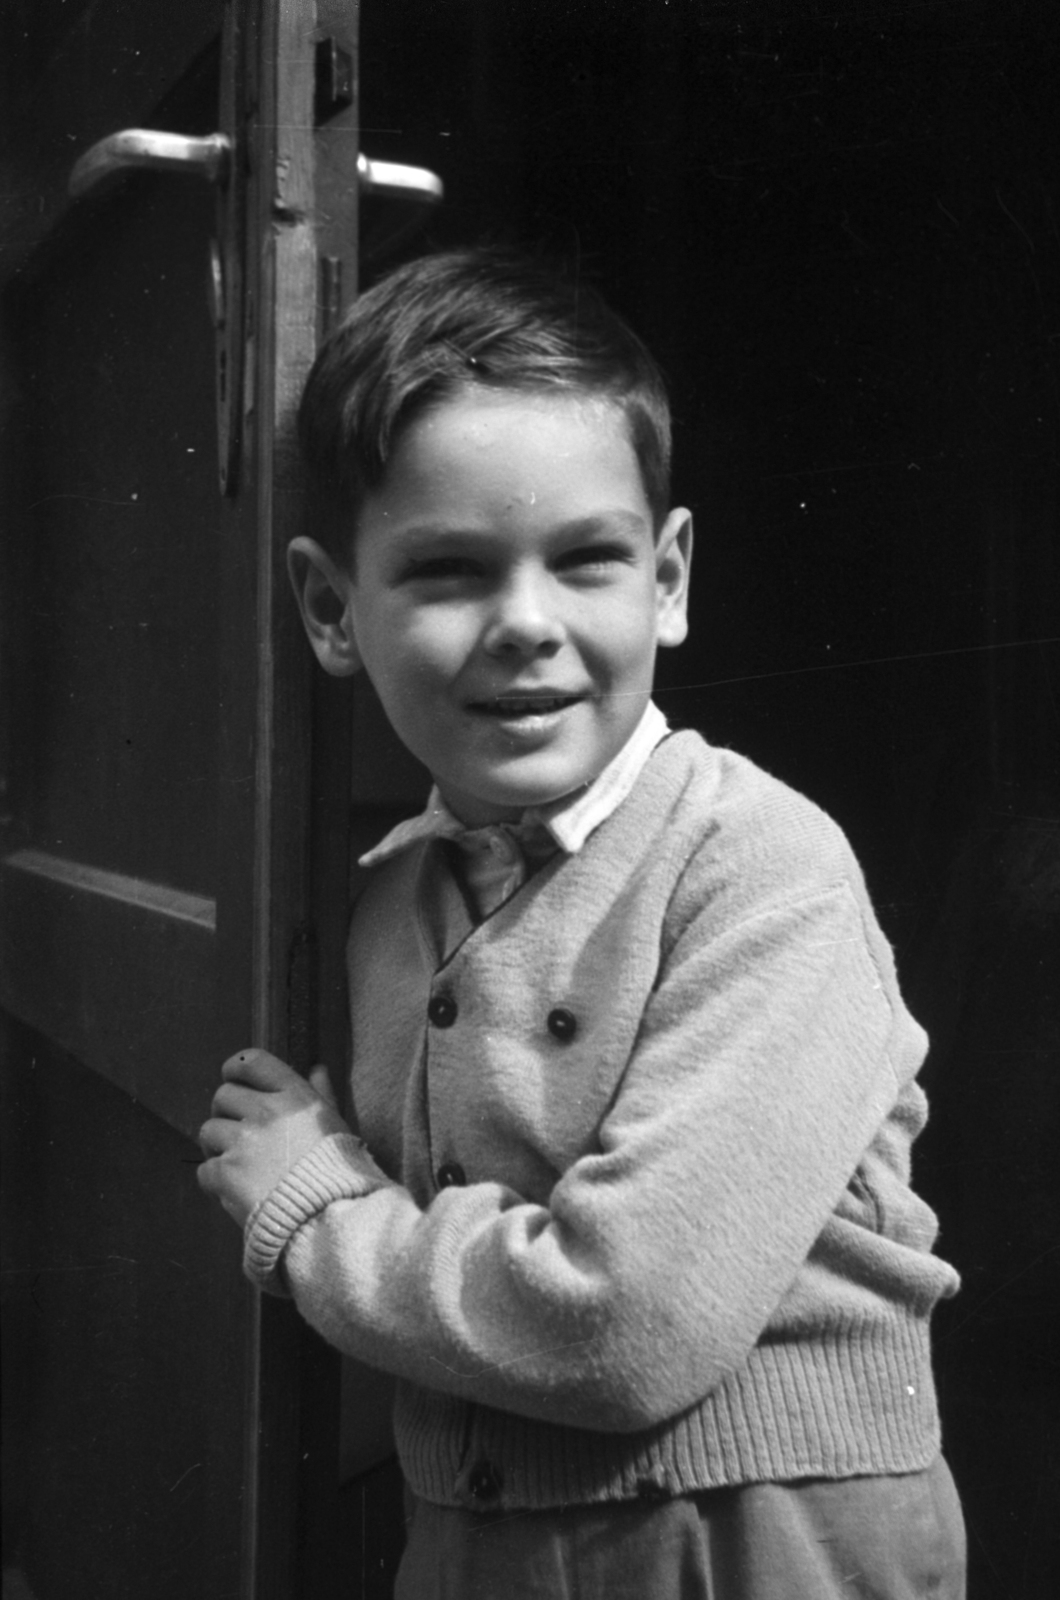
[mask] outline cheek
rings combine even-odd
[[[437,626],[434,619],[409,625],[404,620],[382,618],[374,659],[365,661],[368,673],[391,722],[403,740],[411,746],[420,746],[436,734],[444,711],[444,700],[459,667],[460,657],[454,649],[449,628]]]
[[[429,670],[433,654],[431,630],[415,617],[410,617],[400,609],[383,605],[372,620],[364,651],[364,661],[370,676],[381,693],[384,685],[397,687]]]
[[[628,604],[613,609],[603,625],[596,631],[595,646],[602,660],[606,660],[612,676],[624,678],[640,678],[646,673],[650,676],[653,667],[656,644],[656,627],[654,609],[632,599]]]
[[[478,636],[475,616],[465,609],[437,607],[419,616],[399,634],[393,634],[390,647],[400,662],[403,673],[410,678],[448,679],[458,672],[475,646]]]

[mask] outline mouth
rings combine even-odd
[[[543,716],[561,711],[580,702],[585,697],[581,695],[535,695],[504,695],[489,699],[469,702],[468,709],[474,714],[507,720]]]

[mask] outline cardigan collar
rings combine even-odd
[[[449,839],[472,844],[507,831],[517,839],[545,832],[558,847],[569,854],[579,853],[589,836],[613,813],[631,791],[652,752],[669,731],[667,719],[652,701],[648,703],[642,718],[622,749],[588,786],[544,806],[527,809],[517,824],[492,824],[482,828],[468,828],[447,807],[436,785],[432,788],[423,813],[392,828],[382,840],[358,859],[361,867],[372,867],[427,839]]]

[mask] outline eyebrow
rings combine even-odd
[[[623,508],[617,508],[559,524],[549,532],[557,538],[587,538],[626,532],[634,533],[645,526],[651,527],[651,519]],[[412,544],[447,539],[493,540],[494,533],[491,527],[469,527],[458,524],[453,525],[424,523],[401,529],[398,536],[403,542],[407,540]]]

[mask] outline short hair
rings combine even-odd
[[[532,258],[497,248],[473,248],[428,255],[397,268],[360,297],[318,355],[306,384],[299,414],[299,436],[308,473],[315,534],[344,563],[352,559],[356,519],[365,496],[381,484],[402,430],[433,404],[467,387],[584,394],[612,401],[624,414],[657,532],[668,512],[671,439],[669,402],[660,370],[640,339],[585,281],[567,279]]]

